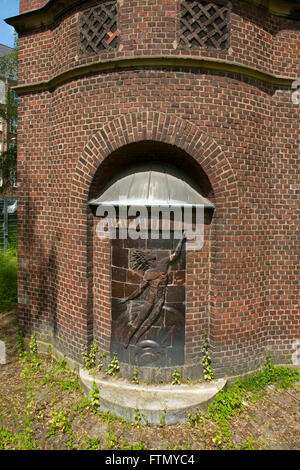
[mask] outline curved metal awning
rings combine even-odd
[[[188,206],[192,207],[203,206],[206,208],[215,208],[214,204],[210,202],[207,198],[203,197],[190,179],[176,168],[172,166],[161,163],[148,163],[150,164],[137,165],[119,175],[111,183],[102,193],[98,198],[90,200],[88,204],[97,206],[101,205],[106,206],[157,206],[164,207],[177,206],[184,207]]]

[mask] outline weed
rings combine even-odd
[[[186,441],[184,444],[170,444],[168,450],[192,450],[191,444],[191,440],[189,436],[188,438],[187,436]]]
[[[99,363],[97,367],[100,371],[102,369],[103,365],[103,359],[108,355],[106,354],[108,353],[104,352],[100,355],[99,359]]]
[[[76,376],[74,380],[68,379],[69,380],[61,381],[59,384],[60,386],[63,391],[75,391],[79,389],[79,380]]]
[[[85,367],[89,370],[97,368],[96,367],[96,358],[98,351],[98,347],[96,342],[94,341],[93,340],[88,353],[85,349],[82,351],[82,355],[84,362]]]
[[[66,445],[67,449],[72,450],[77,450],[78,446],[74,441],[76,440],[76,435],[72,434],[69,434],[68,439],[66,443]]]
[[[105,448],[108,449],[116,449],[118,444],[118,439],[116,435],[115,434],[114,430],[110,430],[106,433],[105,437],[106,439]]]
[[[209,343],[207,335],[204,339],[203,343],[202,352],[202,360],[203,376],[205,380],[213,380],[214,376],[213,371],[211,367],[211,360],[209,352]]]
[[[20,358],[22,358],[25,350],[24,338],[23,333],[20,329],[17,334],[16,345],[19,357]]]
[[[253,450],[255,449],[253,445],[254,443],[254,438],[252,434],[250,433],[246,440],[243,440],[240,446],[240,449],[243,450]]]
[[[229,429],[229,421],[235,413],[243,407],[243,395],[239,387],[234,384],[228,387],[228,390],[222,390],[217,394],[213,403],[209,405],[208,412],[208,417],[214,420],[218,425],[215,431],[215,435],[213,439],[214,445],[219,449],[230,449],[231,447],[230,441],[231,433]]]
[[[118,361],[117,353],[114,353],[113,358],[109,364],[108,362],[108,366],[106,370],[105,368],[105,373],[108,375],[112,376],[116,374],[120,371],[120,369]]]
[[[165,425],[166,409],[163,409],[162,411],[162,415],[160,417],[160,427],[164,427]]]
[[[16,433],[11,432],[11,431],[0,426],[0,450],[5,450],[10,448],[14,450],[37,450],[39,447],[39,443],[33,439],[32,430],[25,426],[24,430]]]
[[[141,425],[142,417],[140,412],[138,408],[136,407],[134,410],[134,417],[133,415],[134,420],[134,424],[139,428]]]
[[[99,410],[97,414],[99,417],[103,419],[103,421],[107,423],[108,424],[115,422],[121,423],[126,425],[130,425],[133,423],[131,423],[124,418],[122,417],[116,416],[115,414],[108,410],[106,411],[101,411]]]
[[[31,378],[36,374],[42,370],[41,365],[38,359],[37,358],[33,358],[33,360],[30,360],[30,356],[27,357],[27,355],[25,355],[26,359],[24,363],[22,371],[20,375],[23,379],[30,378]]]
[[[16,253],[11,250],[6,254],[0,254],[0,312],[13,308],[17,306],[17,258]]]
[[[132,444],[128,443],[123,437],[121,440],[121,450],[147,450],[147,448],[145,444],[140,440],[136,443]]]
[[[54,369],[57,371],[63,371],[67,369],[68,368],[67,363],[65,357],[57,361],[56,362],[54,366]]]
[[[101,450],[101,446],[100,439],[97,437],[93,437],[89,438],[83,443],[86,444],[86,450]]]
[[[299,370],[281,366],[276,368],[269,360],[267,364],[260,372],[249,377],[241,378],[229,385],[227,390],[222,390],[217,394],[213,403],[209,406],[207,416],[215,421],[218,426],[215,432],[215,436],[213,441],[219,450],[223,448],[230,449],[232,445],[230,441],[230,433],[228,423],[234,414],[241,411],[244,407],[244,403],[245,399],[250,400],[254,400],[265,391],[266,386],[273,383],[281,387],[288,387],[295,381],[300,379],[300,372]]]
[[[33,356],[37,356],[38,352],[36,337],[35,333],[32,333],[31,338],[30,336],[29,348]]]
[[[79,414],[80,415],[82,414],[85,409],[89,409],[90,405],[90,399],[87,397],[83,397],[73,406],[73,410]]]
[[[180,374],[178,370],[176,368],[172,375],[173,381],[172,380],[172,385],[179,385],[181,383],[179,379],[180,379]]]
[[[0,450],[4,450],[7,449],[10,444],[14,443],[15,439],[15,437],[13,433],[9,430],[2,427],[0,427]]]
[[[191,426],[194,427],[195,427],[199,424],[203,424],[204,419],[199,408],[197,408],[197,410],[195,414],[188,414],[188,418]]]
[[[139,384],[138,373],[138,371],[135,367],[133,374],[132,383]]]
[[[147,448],[145,444],[140,440],[135,444],[129,444],[129,450],[147,450]]]
[[[280,366],[275,366],[271,363],[269,363],[259,372],[251,376],[241,378],[236,381],[236,385],[245,392],[251,392],[255,398],[255,393],[264,391],[267,385],[275,384],[277,387],[286,388],[292,385],[292,383],[300,379],[300,370],[296,369],[291,369],[290,367]]]
[[[71,429],[71,426],[67,416],[67,412],[63,409],[59,410],[58,412],[55,405],[53,408],[54,409],[50,411],[50,416],[52,417],[50,421],[50,425],[47,437],[49,437],[59,431],[65,433],[69,433]]]
[[[97,410],[100,406],[100,395],[99,390],[95,382],[94,381],[91,389],[89,393],[90,403],[91,403],[90,408],[93,411]]]
[[[142,424],[142,420],[144,420],[145,424],[148,425],[149,425],[149,423],[145,414],[141,413],[139,409],[137,407],[134,409],[134,413],[133,418],[134,420],[132,424],[135,425],[136,425],[137,428],[140,428]]]

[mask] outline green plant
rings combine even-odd
[[[39,448],[39,443],[33,439],[32,430],[26,421],[24,429],[18,432],[13,432],[7,429],[0,426],[0,450],[6,450],[10,448],[13,450],[35,450]]]
[[[196,427],[196,425],[201,424],[203,424],[204,419],[199,408],[197,408],[197,410],[195,414],[188,414],[189,421],[192,427]]]
[[[209,405],[208,412],[208,417],[214,420],[218,425],[215,431],[215,437],[213,438],[213,442],[218,449],[230,449],[231,445],[230,441],[231,433],[229,429],[229,422],[235,412],[242,409],[243,405],[243,394],[239,387],[236,384],[230,385],[227,390],[221,390],[216,396],[214,402]]]
[[[238,386],[237,387],[234,383],[231,387],[230,385],[227,390],[221,390],[216,396],[213,403],[210,404],[208,410],[208,416],[218,423],[221,424],[231,418],[236,410],[242,408],[243,398],[243,394]]]
[[[76,379],[69,379],[60,381],[59,384],[62,390],[67,391],[75,391],[79,389],[79,378],[77,377],[74,378]]]
[[[89,398],[84,396],[79,400],[77,402],[73,407],[73,410],[79,414],[80,416],[84,411],[85,409],[89,409],[90,407],[90,400]]]
[[[180,379],[180,374],[178,370],[176,368],[172,375],[173,381],[172,380],[172,385],[179,385],[181,383],[179,379]]]
[[[203,343],[202,352],[202,361],[203,375],[205,380],[213,380],[214,376],[213,371],[211,367],[211,360],[209,350],[209,343],[207,335],[204,339]]]
[[[33,356],[37,356],[38,352],[36,337],[35,333],[32,333],[31,338],[30,336],[29,348]]]
[[[129,444],[129,450],[147,450],[147,448],[145,444],[140,440],[137,443],[133,444]]]
[[[120,371],[120,369],[118,361],[117,353],[114,353],[113,358],[108,364],[107,369],[105,369],[105,373],[108,375],[112,376],[116,374]]]
[[[94,381],[91,389],[89,393],[90,402],[91,404],[91,408],[93,411],[97,410],[100,406],[100,393],[98,388],[95,382]]]
[[[276,366],[269,362],[262,370],[257,373],[247,377],[241,378],[236,381],[236,385],[242,390],[246,392],[251,392],[255,398],[257,393],[263,393],[267,385],[274,384],[278,387],[285,388],[289,387],[292,383],[300,379],[300,370],[284,366]]]
[[[228,388],[222,390],[217,394],[213,403],[209,405],[207,416],[215,421],[218,425],[215,431],[215,436],[213,442],[218,449],[224,448],[228,449],[232,447],[230,440],[231,433],[229,429],[229,422],[235,413],[240,412],[244,407],[244,403],[245,399],[250,400],[254,400],[264,393],[267,385],[272,384],[277,384],[277,386],[285,388],[289,386],[294,382],[300,379],[300,372],[299,370],[281,366],[276,368],[269,360],[266,365],[262,370],[255,374],[238,379],[233,383],[228,385]],[[250,442],[243,444],[250,446]]]
[[[9,445],[14,443],[15,441],[15,437],[13,433],[11,431],[0,426],[0,450],[4,450],[7,449]]]
[[[165,425],[165,419],[166,413],[166,409],[163,409],[162,411],[162,415],[160,417],[160,427],[164,427]]]
[[[248,439],[243,440],[240,446],[240,449],[243,450],[254,450],[254,438],[252,434],[250,433],[247,438]]]
[[[69,433],[71,429],[71,426],[68,419],[67,412],[63,409],[59,410],[58,412],[55,405],[52,411],[51,409],[50,414],[51,418],[52,417],[50,421],[50,425],[47,437],[49,437],[59,431],[65,433]]]
[[[86,450],[101,450],[101,446],[100,439],[97,437],[93,437],[89,438],[84,442]]]
[[[0,254],[0,312],[13,308],[17,306],[17,257],[11,250],[6,254]]]
[[[99,370],[103,367],[103,358],[104,358],[108,355],[106,354],[108,353],[104,352],[100,355],[99,359],[99,363],[98,366],[97,366]]]
[[[17,335],[16,344],[17,349],[19,357],[19,358],[23,357],[23,356],[25,349],[24,339],[23,332],[20,330],[19,330]]]
[[[113,430],[109,430],[106,434],[105,436],[106,440],[105,447],[107,449],[116,449],[118,444],[118,439]]]
[[[138,373],[138,371],[135,367],[133,374],[132,383],[139,384]]]
[[[57,370],[61,370],[63,371],[67,369],[68,368],[67,363],[65,357],[62,358],[56,361],[54,368]]]
[[[142,418],[141,414],[138,408],[136,407],[134,410],[134,424],[139,428],[141,424]]]
[[[17,144],[12,140],[11,136],[8,132],[7,134],[4,147],[6,150],[0,152],[0,167],[3,177],[3,183],[0,189],[0,193],[4,193],[11,185],[10,170],[16,170],[17,154]],[[0,57],[0,75],[17,77],[18,61],[18,37],[15,32],[15,43],[12,52]],[[5,103],[2,104],[0,108],[0,119],[6,121],[7,123],[16,121],[18,114],[18,105],[15,92],[8,86]]]
[[[29,347],[31,354],[30,360],[32,364],[33,369],[34,369],[37,371],[41,369],[41,364],[40,360],[38,356],[38,349],[37,344],[36,337],[35,333],[32,333],[29,343]],[[23,359],[26,355],[23,354]]]
[[[270,351],[266,351],[265,363],[265,367],[269,368],[270,367],[272,366],[272,356]]]
[[[94,341],[93,341],[89,349],[89,351],[85,351],[87,350],[83,348],[82,355],[84,362],[85,367],[89,370],[94,369],[96,366],[96,356],[98,352],[98,347],[96,342]]]
[[[134,413],[133,417],[134,421],[133,420],[133,425],[136,425],[138,429],[142,424],[142,420],[144,419],[144,423],[145,422],[147,426],[149,423],[145,414],[141,413],[139,409],[137,407],[134,409]]]

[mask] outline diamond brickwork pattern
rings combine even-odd
[[[203,0],[199,1],[189,0],[185,0],[180,3],[179,26],[179,45],[184,47],[193,48],[205,47],[217,49],[226,49],[228,46],[229,32],[229,9],[225,6],[212,2]]]
[[[100,52],[105,50],[118,48],[118,37],[119,33],[117,25],[118,17],[117,1],[107,1],[101,3],[99,6],[92,8],[83,12],[80,19],[80,50],[81,54],[88,55],[98,54]]]

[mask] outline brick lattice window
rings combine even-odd
[[[107,1],[103,2],[98,6],[85,11],[81,14],[80,23],[80,52],[83,54],[93,55],[105,50],[109,50],[117,48],[118,44],[118,37],[119,33],[117,24],[118,20],[118,15],[117,0],[113,1]]]
[[[205,47],[217,49],[225,49],[228,47],[229,31],[229,9],[224,5],[204,0],[183,0],[180,5],[179,26],[179,45],[184,47],[193,48]]]

